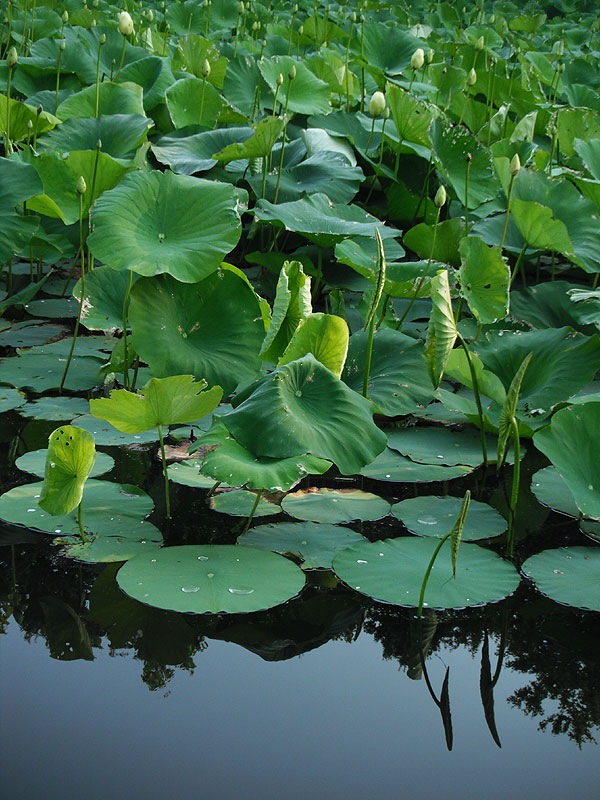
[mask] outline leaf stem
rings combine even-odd
[[[166,516],[169,520],[171,518],[169,488],[169,484],[166,460],[162,428],[162,424],[158,424],[157,429],[159,438],[161,457],[163,469],[165,489]]]
[[[242,535],[246,533],[248,530],[252,520],[264,491],[265,490],[261,490],[257,493],[256,498],[243,530]]]
[[[79,529],[82,543],[86,542],[82,520],[82,501],[78,504],[77,520]]]
[[[460,333],[457,332],[458,339],[465,353],[470,372],[477,408],[480,426],[481,442],[484,468],[488,466],[487,451],[487,447],[485,433],[485,427],[477,377],[472,360],[471,354],[465,340]]]

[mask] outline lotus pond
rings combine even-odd
[[[311,793],[348,797],[506,797],[508,774],[516,796],[589,797],[598,784],[600,581],[600,29],[593,2],[418,4],[189,0],[177,3],[13,0],[0,3],[0,562],[6,732],[1,765],[11,798],[105,796],[160,797],[176,788],[218,797],[305,797]]]

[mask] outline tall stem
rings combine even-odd
[[[261,498],[264,490],[260,490],[257,495],[249,516],[243,529],[242,534],[246,533],[248,530]]]
[[[396,326],[396,330],[400,330],[402,325],[418,296],[420,290],[426,277],[428,274],[435,250],[435,246],[440,215],[441,211],[441,207],[437,207],[436,218],[428,262],[424,271],[419,279],[414,293],[408,305]]]
[[[458,332],[458,339],[465,353],[471,377],[477,408],[480,426],[481,442],[484,468],[488,466],[487,453],[487,447],[485,433],[485,427],[477,377],[472,360],[471,354],[463,337]]]
[[[68,357],[59,387],[59,393],[62,393],[64,384],[68,373],[79,329],[85,295],[85,252],[83,230],[83,194],[79,193],[79,216],[80,238],[81,262],[81,291],[79,309]]]
[[[113,79],[115,83],[117,79],[123,66],[125,55],[125,51],[127,39],[124,35],[123,38],[123,42],[120,61],[119,67]]]
[[[511,197],[515,176],[511,174],[507,195],[507,207],[506,211],[505,218],[501,240],[500,245],[500,249],[502,250],[506,235],[509,221]]]
[[[128,357],[127,328],[127,309],[132,283],[133,272],[129,269],[129,278],[123,303],[122,312],[123,347],[124,349],[124,385],[125,389],[129,389]]]
[[[7,97],[6,101],[7,105],[6,112],[6,122],[5,145],[5,154],[8,155],[12,152],[12,144],[10,138],[10,124],[11,106],[10,104],[11,80],[13,68],[12,66],[8,68],[7,83]]]
[[[511,422],[514,457],[514,462],[512,480],[509,521],[509,527],[507,537],[507,546],[509,555],[512,556],[514,549],[514,524],[518,499],[520,476],[520,442],[518,424],[514,416]]]
[[[80,502],[78,506],[77,519],[79,529],[82,543],[86,542],[82,520],[82,502]]]
[[[162,429],[162,427],[159,423],[157,427],[158,432],[163,470],[165,490],[166,518],[171,519],[170,505],[169,484],[164,444]]]

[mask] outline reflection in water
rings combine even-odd
[[[494,715],[494,690],[503,666],[531,677],[528,684],[511,695],[510,704],[539,719],[539,729],[566,735],[579,745],[594,740],[600,726],[600,688],[597,677],[600,672],[600,615],[561,607],[540,597],[523,584],[515,596],[499,604],[459,611],[427,611],[420,624],[412,610],[382,605],[367,606],[358,596],[337,585],[328,573],[309,573],[309,584],[300,597],[267,613],[218,617],[177,614],[148,607],[124,595],[114,580],[119,565],[79,565],[58,556],[43,536],[32,536],[37,545],[19,544],[2,547],[0,561],[0,625],[3,632],[12,615],[28,640],[39,635],[46,641],[51,657],[59,660],[92,659],[96,649],[107,646],[112,656],[128,651],[142,663],[141,678],[151,691],[164,688],[178,670],[193,672],[200,655],[212,638],[236,643],[268,661],[287,660],[338,638],[351,643],[363,629],[381,644],[384,659],[395,659],[413,681],[424,678],[441,713],[447,745],[452,746],[450,665],[438,693],[430,683],[426,662],[439,651],[465,648],[472,654],[481,653],[480,691],[483,713],[493,741],[502,746]],[[552,700],[552,712],[545,707]]]

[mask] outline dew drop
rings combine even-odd
[[[419,524],[428,525],[433,525],[438,524],[439,520],[435,517],[431,515],[426,515],[421,518],[418,518],[417,521]]]
[[[151,563],[156,563],[157,559],[151,559]]]
[[[207,573],[207,577],[210,579],[212,579],[214,577],[214,573]]]
[[[181,588],[181,591],[185,593],[194,593],[199,591],[201,587],[197,586],[185,586]]]
[[[197,560],[202,561],[208,561],[208,557],[203,555],[197,557]]]
[[[229,587],[228,590],[230,594],[237,595],[249,595],[253,593],[255,589],[248,587]]]
[[[369,562],[366,560],[358,559],[356,562],[356,563],[361,564],[366,564]]]
[[[563,571],[556,569],[552,571],[554,572],[552,573],[559,575],[563,575],[564,573]]]
[[[29,508],[28,507],[27,512],[34,512],[37,510],[34,508]]]

